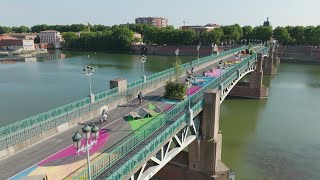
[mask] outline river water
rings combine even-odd
[[[243,99],[226,99],[221,106],[220,128],[223,134],[223,140],[222,159],[226,165],[236,171],[236,179],[245,180],[268,179],[320,179],[320,109],[320,66],[289,64],[281,64],[278,69],[278,74],[274,76],[265,76],[264,84],[269,87],[269,98],[261,100]],[[130,81],[138,79],[142,74],[142,66],[138,55],[113,54],[84,52],[63,52],[57,51],[39,59],[35,62],[0,62],[0,127],[74,101],[86,97],[89,92],[88,78],[82,73],[83,67],[89,64],[95,68],[95,73],[92,77],[92,93],[98,93],[109,88],[109,80],[121,77]],[[172,67],[175,56],[149,56],[145,65],[145,71],[147,75]],[[183,62],[188,62],[196,57],[180,57]]]
[[[221,108],[220,127],[222,129],[223,141],[222,158],[226,165],[236,171],[236,179],[245,180],[254,180],[261,179],[276,180],[280,179],[315,180],[320,180],[320,113],[319,109],[320,103],[320,66],[296,64],[281,64],[278,69],[278,74],[274,76],[266,76],[264,79],[264,84],[269,87],[269,98],[264,100],[234,99],[228,99],[224,101]]]

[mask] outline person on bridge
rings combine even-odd
[[[191,68],[191,74],[195,73],[194,72],[194,68],[192,64],[192,62],[190,62]]]
[[[142,101],[143,95],[141,91],[138,95],[139,105],[142,105]]]
[[[102,122],[107,120],[108,113],[107,112],[104,108],[102,112],[102,117],[100,121]]]

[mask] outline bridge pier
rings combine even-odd
[[[280,64],[280,58],[278,54],[279,52],[278,53],[278,48],[276,45],[275,49],[274,56],[273,55],[274,61],[273,60],[274,66],[278,66],[276,65]]]
[[[181,179],[190,180],[194,179],[205,180],[229,180],[229,175],[230,169],[224,165],[224,164],[221,160],[222,138],[221,130],[220,132],[219,127],[220,105],[220,91],[216,90],[210,90],[204,93],[204,103],[205,103],[201,118],[201,123],[200,138],[192,142],[188,147],[188,152],[182,152],[178,155],[156,174],[155,177],[158,179]]]
[[[263,61],[263,57],[262,53],[257,53],[257,58],[256,67],[255,71],[251,72],[250,75],[250,82],[240,82],[235,86],[234,87],[228,95],[231,96],[239,97],[256,98],[267,98],[268,94],[268,88],[266,87],[262,84],[263,76],[263,70],[262,65]]]
[[[264,64],[263,71],[264,75],[272,75],[276,74],[276,67],[277,63],[276,52],[274,52],[273,48],[270,48],[268,53],[269,55],[264,60]]]

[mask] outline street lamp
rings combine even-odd
[[[87,77],[88,75],[89,83],[89,97],[91,98],[91,102],[95,101],[94,100],[94,95],[92,94],[91,85],[91,81],[90,77],[94,72],[94,68],[91,66],[89,65],[83,68],[83,72]]]
[[[199,55],[200,45],[199,43],[197,46],[197,57],[199,60]]]
[[[190,83],[191,79],[190,75],[185,79],[185,83],[188,89],[188,108],[190,111],[191,107],[190,109],[191,104],[190,99],[190,89],[192,85],[191,81]]]
[[[192,78],[190,73],[189,76],[185,79],[185,83],[188,88],[188,104],[189,118],[188,125],[191,125],[193,120],[193,110],[191,108],[191,104],[190,91],[192,84],[191,82],[190,82]]]
[[[178,60],[179,51],[178,47],[175,51],[176,57]]]
[[[142,62],[143,70],[143,76],[142,76],[144,80],[144,83],[146,83],[146,78],[144,70],[144,63],[146,62],[147,56],[146,55],[142,55],[140,58],[141,64]]]
[[[77,149],[77,152],[79,156],[79,152],[86,152],[87,157],[88,171],[88,179],[91,180],[91,172],[90,161],[90,157],[89,152],[91,148],[92,150],[93,145],[97,143],[97,139],[99,136],[99,128],[94,124],[91,125],[93,126],[89,126],[87,123],[82,129],[83,133],[84,133],[84,137],[86,140],[86,146],[81,146],[82,135],[78,133],[78,131],[77,130],[72,138],[74,147]],[[87,142],[89,141],[91,133],[94,140],[89,143]]]
[[[213,56],[214,47],[214,43],[211,44],[212,50],[212,54]]]

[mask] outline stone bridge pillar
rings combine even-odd
[[[219,127],[220,107],[220,91],[216,90],[209,90],[204,93],[204,102],[205,100],[204,108],[202,113],[201,126],[201,139],[196,141],[189,145],[189,169],[195,171],[199,172],[213,178],[211,179],[222,179],[226,178],[229,171],[229,168],[226,167],[221,160],[222,140],[222,135]]]
[[[280,63],[280,58],[278,54],[279,53],[278,50],[278,46],[276,46],[275,49],[274,53],[272,54],[274,54],[273,59],[274,59],[273,63],[275,67]]]
[[[265,75],[271,75],[276,74],[276,65],[277,61],[276,57],[276,53],[273,48],[270,48],[269,50],[269,54],[267,58],[263,59],[265,60],[264,63],[263,71]]]
[[[266,98],[268,95],[268,89],[262,84],[263,76],[263,66],[262,68],[263,61],[263,57],[262,53],[257,53],[257,58],[256,67],[255,71],[251,72],[250,75],[250,81],[249,83],[243,82],[237,84],[231,91],[228,95],[233,96],[239,97],[256,98]]]
[[[201,129],[200,132],[201,138],[194,141],[188,146],[188,152],[181,152],[172,160],[155,175],[156,178],[162,180],[170,179],[199,180],[229,180],[229,175],[230,169],[225,166],[221,161],[222,135],[219,129],[220,103],[220,91],[216,90],[209,90],[204,93],[204,97],[205,105],[201,115],[200,113],[200,125]]]

